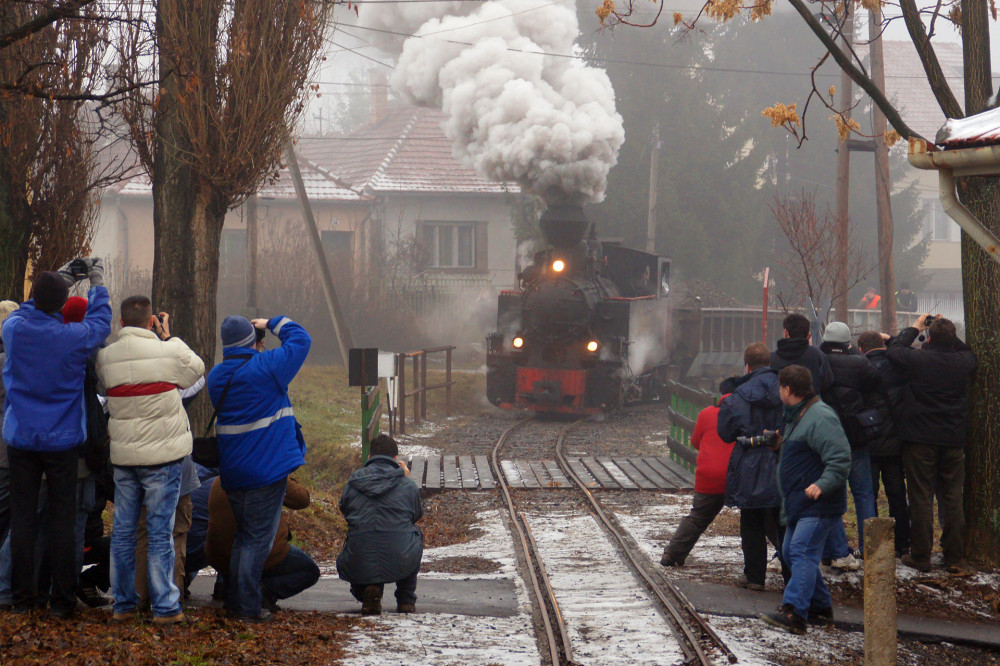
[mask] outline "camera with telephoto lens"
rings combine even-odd
[[[756,448],[763,447],[774,448],[778,442],[778,431],[774,430],[764,430],[761,434],[747,437],[745,436],[737,437],[736,442],[745,448]]]

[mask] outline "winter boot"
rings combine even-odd
[[[805,620],[796,614],[790,604],[784,604],[778,611],[759,615],[759,617],[767,623],[786,630],[791,633],[801,635],[807,633],[807,624]]]

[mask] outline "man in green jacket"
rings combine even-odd
[[[827,539],[841,520],[847,508],[845,484],[851,465],[851,449],[839,419],[834,410],[815,395],[810,371],[803,366],[793,365],[782,369],[779,375],[780,396],[785,408],[785,429],[780,443],[781,451],[778,467],[778,483],[782,498],[782,521],[786,526],[782,555],[791,570],[791,578],[785,588],[782,607],[775,612],[761,615],[762,620],[796,634],[806,634],[807,623],[824,624],[832,621],[832,598],[820,572],[819,566]]]

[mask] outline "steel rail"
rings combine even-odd
[[[558,462],[564,472],[584,493],[600,521],[609,533],[613,536],[639,576],[646,582],[647,586],[655,595],[683,635],[684,640],[680,643],[688,663],[696,663],[708,666],[713,664],[702,648],[701,641],[692,630],[691,622],[685,621],[680,612],[686,613],[708,639],[725,654],[730,663],[736,663],[738,659],[706,621],[700,615],[683,593],[670,581],[659,573],[658,577],[662,586],[658,585],[634,551],[636,550],[625,535],[621,533],[608,516],[604,509],[569,464],[563,451],[566,436],[571,428],[580,422],[576,422],[563,429],[558,438],[555,450]],[[676,601],[672,601],[663,593],[663,586],[669,591]]]
[[[534,541],[523,515],[516,511],[507,480],[499,463],[498,451],[506,442],[511,433],[534,419],[530,417],[521,420],[508,428],[502,433],[492,451],[491,460],[493,470],[505,499],[512,523],[516,529],[528,571],[532,589],[539,606],[541,617],[545,631],[552,665],[572,664],[568,633],[565,626],[552,588],[543,566]],[[550,614],[545,602],[545,595],[553,607],[552,615],[560,636],[556,638]],[[547,590],[544,597],[540,588],[544,585]],[[542,584],[539,583],[539,570],[542,574]],[[565,659],[560,660],[560,649]]]

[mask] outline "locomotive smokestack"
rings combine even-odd
[[[549,245],[556,248],[568,248],[576,246],[583,238],[587,228],[588,222],[582,208],[578,205],[561,203],[550,205],[540,219],[540,227],[544,238]]]

